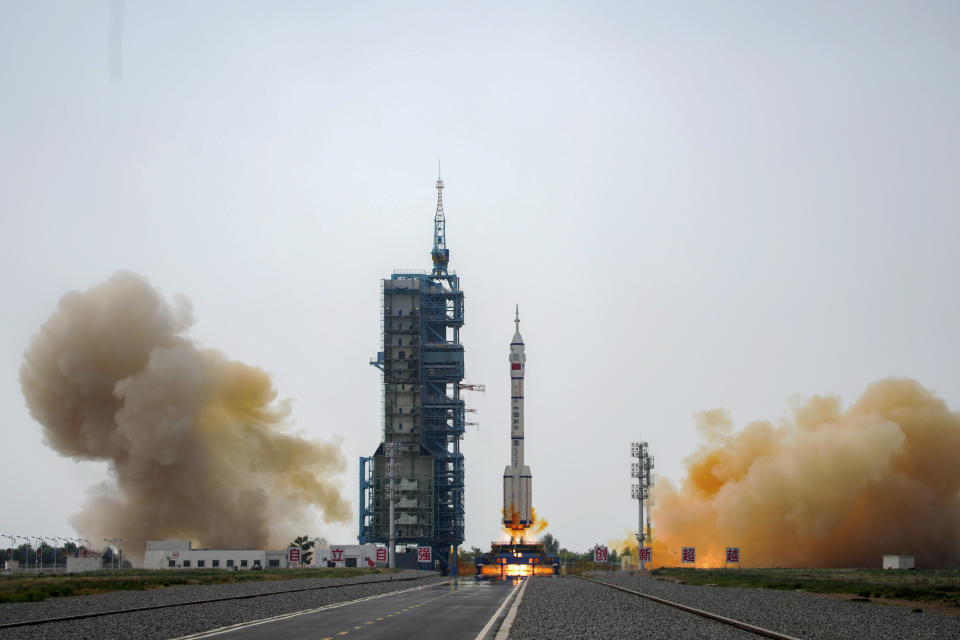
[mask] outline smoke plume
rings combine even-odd
[[[269,545],[285,547],[293,535],[315,530],[315,508],[329,521],[346,521],[351,514],[334,480],[347,466],[338,445],[304,439],[288,433],[289,404],[278,400],[268,375],[261,370],[229,359],[215,350],[201,349],[184,334],[193,321],[190,302],[181,297],[169,303],[141,277],[122,272],[86,292],[69,292],[29,345],[20,373],[21,384],[31,415],[42,425],[46,443],[60,454],[79,460],[107,461],[113,481],[98,486],[72,522],[81,535],[93,541],[122,537],[127,555],[137,561],[148,539],[192,539],[195,545],[263,548]]]
[[[756,422],[735,433],[727,412],[717,409],[698,414],[698,428],[704,444],[686,460],[687,476],[678,488],[665,481],[654,489],[654,563],[678,566],[680,546],[697,546],[697,566],[722,566],[724,546],[740,546],[745,566],[852,567],[879,567],[881,554],[915,554],[919,567],[957,566],[960,561],[960,416],[931,392],[911,379],[884,379],[869,386],[857,402],[844,411],[838,397],[814,397],[805,402],[793,402],[792,416],[778,424]]]
[[[545,517],[538,515],[536,509],[531,507],[531,512],[533,523],[530,527],[515,529],[507,528],[501,526],[501,541],[506,542],[513,540],[524,540],[528,542],[535,542],[539,540],[540,534],[546,531],[549,526],[549,522]],[[519,520],[515,512],[513,519],[514,523]],[[501,508],[500,513],[502,523],[503,511]]]
[[[635,532],[628,531],[620,538],[608,539],[606,544],[609,550],[614,551],[621,555],[626,554],[636,557],[637,553],[638,545]]]
[[[535,508],[531,508],[532,517],[534,522],[533,526],[527,530],[535,539],[539,539],[539,534],[543,533],[549,526],[549,522],[545,517],[538,515]]]

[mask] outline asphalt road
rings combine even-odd
[[[232,629],[216,630],[185,637],[190,638],[218,637],[227,640],[249,640],[273,638],[323,640],[367,640],[413,638],[426,640],[456,638],[475,639],[495,615],[500,619],[506,615],[508,607],[500,607],[519,585],[502,581],[478,581],[472,578],[462,578],[455,581],[405,590],[352,602],[333,605],[308,613],[299,613],[258,622],[246,623]],[[493,624],[483,636],[491,639],[496,632],[498,624]]]

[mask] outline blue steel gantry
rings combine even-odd
[[[432,252],[433,269],[429,272],[395,271],[389,280],[382,280],[382,349],[371,363],[382,371],[382,440],[373,456],[360,458],[359,543],[389,543],[389,477],[385,443],[397,443],[392,453],[394,466],[394,510],[395,540],[398,545],[430,546],[440,567],[455,576],[457,549],[464,539],[464,461],[459,445],[465,429],[465,405],[459,394],[464,374],[464,352],[459,333],[464,321],[464,299],[456,273],[449,271],[442,197],[443,181],[438,178],[436,186],[438,192]]]

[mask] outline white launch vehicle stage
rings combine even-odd
[[[510,464],[505,467],[503,479],[504,500],[503,505],[503,526],[521,537],[523,531],[533,526],[532,491],[532,476],[530,468],[524,461],[524,384],[526,356],[524,343],[519,330],[519,310],[517,305],[515,312],[515,332],[510,345],[509,359],[511,384],[511,455]]]

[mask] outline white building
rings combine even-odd
[[[183,540],[167,540],[165,541],[148,541],[144,561],[144,569],[183,569],[187,568],[202,569],[248,570],[270,568],[288,568],[287,550],[223,549],[192,548],[191,541]]]
[[[882,555],[882,565],[883,569],[911,569],[915,568],[915,556],[893,555]]]
[[[334,545],[314,549],[314,566],[321,567],[358,567],[371,568],[377,566],[387,566],[386,547],[375,544],[366,544],[362,545]],[[378,558],[378,548],[381,552]]]
[[[102,555],[100,552],[81,547],[75,553],[67,555],[66,562],[66,573],[72,573],[101,571],[103,562]]]

